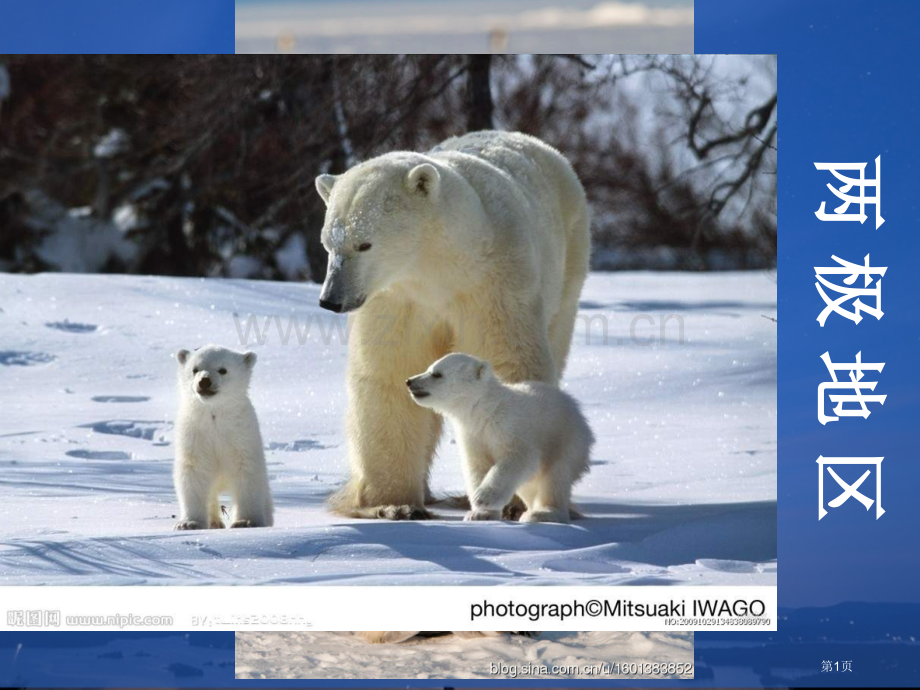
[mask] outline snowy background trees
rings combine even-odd
[[[541,137],[569,156],[589,193],[594,212],[595,268],[708,269],[773,267],[776,249],[776,65],[774,57],[390,55],[328,56],[4,56],[0,64],[0,271],[118,272],[322,281],[326,258],[319,241],[324,209],[312,183],[319,172],[337,173],[370,156],[400,148],[424,150],[448,136],[486,127],[519,130]]]

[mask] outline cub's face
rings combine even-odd
[[[241,353],[213,345],[208,345],[192,351],[180,350],[177,354],[179,386],[182,393],[203,404],[212,405],[228,404],[246,397],[251,375],[256,359],[255,353],[249,352]]]
[[[406,381],[410,394],[415,402],[421,406],[445,412],[461,408],[482,395],[484,384],[493,376],[491,368],[487,362],[465,354],[455,353],[441,358],[430,366],[426,372],[410,378]]]
[[[388,157],[382,160],[372,160],[339,176],[323,175],[316,178],[316,187],[327,206],[324,228],[321,235],[322,243],[329,254],[327,274],[320,296],[320,307],[342,314],[360,308],[368,298],[412,274],[421,243],[422,231],[432,214],[439,189],[440,175],[434,166],[426,163],[413,166],[409,163]]]

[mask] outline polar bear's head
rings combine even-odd
[[[215,345],[208,345],[191,351],[183,349],[175,355],[180,368],[178,376],[181,395],[203,404],[214,405],[231,404],[246,397],[251,375],[256,359],[256,354],[252,352],[241,353]]]
[[[441,178],[438,168],[421,154],[402,154],[396,153],[373,159],[338,176],[325,174],[316,178],[316,187],[327,206],[321,240],[329,255],[327,275],[320,296],[320,307],[339,313],[356,310],[372,295],[411,275],[421,247],[424,228],[434,221]]]
[[[457,412],[475,403],[485,392],[485,387],[494,381],[494,374],[491,366],[488,362],[466,354],[455,353],[446,356],[433,363],[426,372],[410,378],[406,382],[411,396],[417,404],[443,413]]]

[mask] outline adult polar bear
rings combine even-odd
[[[360,518],[426,519],[430,465],[442,430],[442,417],[413,403],[404,381],[449,352],[461,351],[488,360],[501,378],[510,382],[533,380],[557,383],[567,360],[580,293],[588,270],[590,243],[588,210],[584,190],[568,161],[557,151],[536,138],[518,133],[485,131],[449,139],[428,153],[394,152],[371,159],[338,176],[319,175],[315,186],[327,205],[322,241],[329,253],[328,273],[320,295],[320,306],[335,312],[354,312],[349,332],[347,433],[352,474],[347,484],[329,500],[333,512]]]

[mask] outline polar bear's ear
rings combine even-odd
[[[477,369],[477,380],[482,380],[488,372],[489,363],[483,361],[478,364]]]
[[[256,364],[257,357],[256,353],[249,351],[243,354],[243,359],[244,363],[249,369],[253,369],[255,362]]]
[[[328,200],[337,177],[329,174],[323,174],[316,177],[315,182],[316,189],[325,203],[328,204]]]
[[[421,193],[433,199],[437,196],[440,180],[440,176],[438,170],[432,164],[424,163],[415,167],[408,173],[407,180],[407,185],[410,191]]]
[[[177,360],[180,365],[184,365],[186,362],[190,353],[187,349],[182,349],[177,352],[176,356]]]

